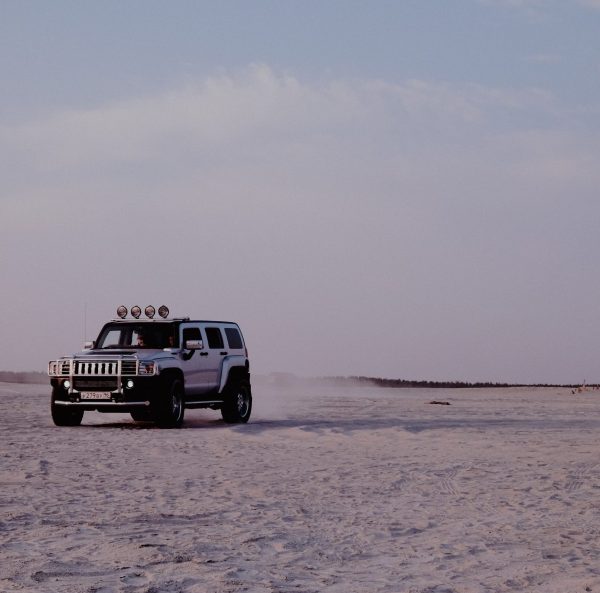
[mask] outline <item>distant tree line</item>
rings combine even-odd
[[[347,386],[359,384],[359,385],[398,388],[496,388],[519,387],[567,387],[572,388],[579,387],[579,385],[553,384],[545,384],[539,383],[535,384],[513,383],[481,382],[453,381],[412,380],[400,379],[390,379],[377,377],[357,376],[334,376],[332,377],[321,377],[318,381],[330,383],[336,386]],[[594,387],[592,384],[588,387]]]
[[[6,371],[0,371],[0,382],[17,383],[25,383],[42,384],[49,383],[49,379],[47,374],[43,372],[29,371],[20,372]]]

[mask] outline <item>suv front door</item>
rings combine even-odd
[[[202,371],[203,361],[201,354],[204,350],[189,350],[185,348],[186,341],[191,340],[198,341],[203,339],[199,325],[192,324],[183,324],[180,326],[181,364],[185,379],[185,391],[187,396],[194,396],[203,393],[204,389],[204,379]]]

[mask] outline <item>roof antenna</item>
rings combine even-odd
[[[83,341],[85,342],[87,338],[87,302],[84,302],[84,310],[83,331]]]

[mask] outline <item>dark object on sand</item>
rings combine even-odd
[[[446,405],[451,405],[450,402],[444,401],[439,401],[433,400],[435,401],[430,401],[429,404]]]

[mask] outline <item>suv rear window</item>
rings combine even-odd
[[[224,346],[222,335],[220,329],[216,327],[205,327],[208,343],[209,348],[214,349],[222,349]]]
[[[225,328],[225,332],[228,344],[229,349],[242,349],[243,347],[241,336],[239,331],[235,328]]]

